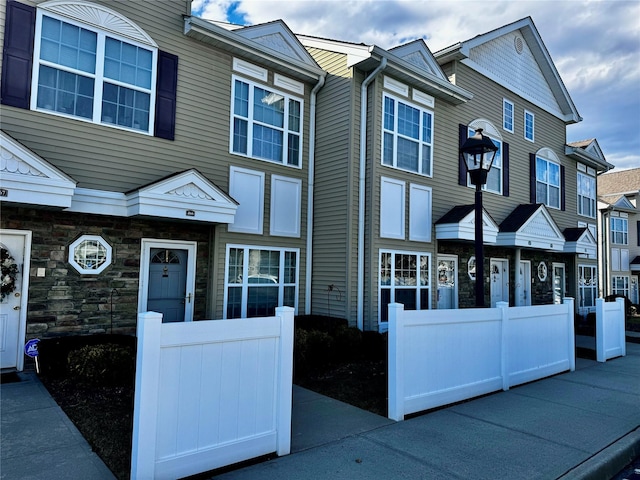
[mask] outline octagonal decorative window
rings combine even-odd
[[[92,235],[84,235],[80,237],[69,246],[69,262],[80,274],[99,274],[111,264],[112,256],[112,246],[100,236]]]

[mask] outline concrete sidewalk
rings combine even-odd
[[[577,358],[577,370],[435,411],[397,423],[365,412],[355,422],[353,407],[303,391],[297,393],[293,422],[292,454],[216,476],[216,480],[361,479],[558,479],[609,479],[640,454],[640,345],[627,342],[627,356],[601,363]],[[307,402],[304,412],[300,406]]]
[[[0,479],[5,480],[58,480],[63,479],[106,480],[115,478],[97,455],[93,453],[89,445],[76,428],[51,397],[34,372],[17,373],[21,381],[12,383],[4,383],[0,385],[0,436]]]
[[[292,454],[214,476],[215,480],[382,479],[577,479],[609,479],[640,453],[640,344],[627,343],[627,356],[600,363],[578,358],[575,371],[438,410],[398,423],[295,386],[292,420]],[[22,381],[0,385],[1,411],[0,479],[22,479],[114,479],[111,473],[56,404],[34,374],[19,373]]]

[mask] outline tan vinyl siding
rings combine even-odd
[[[530,203],[529,154],[546,147],[552,150],[565,168],[565,189],[566,207],[565,211],[549,208],[550,213],[560,229],[577,226],[577,191],[575,162],[564,155],[566,125],[562,120],[532,104],[463,65],[456,64],[456,85],[474,92],[474,98],[466,104],[454,107],[445,104],[443,109],[439,109],[436,118],[436,157],[434,176],[437,193],[434,188],[434,220],[438,219],[448,211],[453,204],[470,204],[474,202],[473,189],[459,186],[457,181],[458,153],[458,123],[467,124],[478,118],[484,118],[493,123],[510,147],[510,166],[509,170],[510,196],[506,197],[488,192],[483,195],[484,206],[499,225],[517,205]],[[502,98],[506,98],[514,103],[514,134],[502,129]],[[535,143],[524,139],[524,109],[535,114]]]
[[[353,96],[352,70],[346,66],[346,55],[309,48],[310,53],[322,68],[329,72],[325,84],[318,94],[317,104],[314,203],[313,283],[312,308],[313,313],[355,319],[355,311],[347,311],[347,305],[355,303],[356,270],[352,261],[356,251],[354,245],[357,240],[357,217],[354,232],[353,216],[357,214],[357,177],[354,184],[353,168],[357,161],[357,151],[354,147],[354,136],[357,129],[357,112]],[[328,294],[328,285],[334,285],[342,295]]]

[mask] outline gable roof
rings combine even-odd
[[[475,205],[459,205],[452,208],[435,223],[436,231],[436,239],[442,240],[446,239],[453,240],[466,240],[475,241]],[[498,226],[484,208],[482,214],[483,222],[483,235],[484,243],[491,244],[495,244],[498,233]]]
[[[473,97],[471,93],[453,84],[448,80],[423,41],[419,40],[388,50],[375,45],[359,44],[317,37],[298,35],[300,41],[306,48],[315,48],[345,54],[347,58],[347,67],[356,67],[366,72],[372,71],[386,61],[383,72],[428,94],[446,101],[452,104],[459,104],[467,102]]]
[[[259,63],[297,79],[308,82],[315,82],[324,77],[325,73],[281,20],[249,27],[245,27],[206,20],[193,16],[184,16],[184,32],[187,36],[221,49],[248,61]]]
[[[531,18],[527,17],[515,22],[433,53],[435,57],[441,65],[457,60],[548,112],[558,117],[568,124],[580,122],[582,120]]]
[[[594,138],[565,144],[565,154],[574,159],[593,168],[598,172],[612,170],[614,166],[606,161],[605,157],[596,139]]]
[[[0,188],[3,192],[0,196],[0,201],[41,206],[65,208],[70,206],[77,182],[60,170],[32,151],[27,148],[4,131],[0,130]]]
[[[576,227],[574,228],[568,228],[563,231],[563,234],[566,240],[564,250],[565,253],[573,253],[587,256],[592,258],[596,258],[597,252],[597,242],[590,231],[587,227]]]
[[[552,251],[564,251],[565,238],[546,208],[543,204],[521,204],[513,210],[505,220],[500,224],[497,245],[517,247],[524,247]]]

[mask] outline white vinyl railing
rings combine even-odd
[[[403,420],[405,415],[452,403],[542,378],[575,368],[574,299],[566,298],[563,304],[509,308],[506,302],[499,302],[497,308],[405,311],[402,304],[389,304],[389,404],[388,417],[395,420]]]
[[[596,358],[598,362],[604,362],[609,359],[620,356],[626,356],[625,321],[625,302],[623,298],[617,298],[615,302],[606,302],[601,297],[596,300]]]
[[[273,452],[282,455],[290,453],[292,390],[294,308],[278,307],[274,317],[229,320],[216,320],[174,323],[162,323],[162,315],[154,312],[141,313],[138,317],[138,333],[131,474],[131,479],[174,479],[189,476]]]

